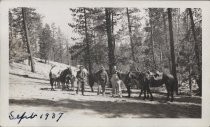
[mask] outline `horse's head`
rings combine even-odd
[[[126,84],[128,84],[130,82],[129,73],[131,72],[128,72],[125,77],[124,82]]]
[[[66,68],[66,69],[62,71],[60,75],[63,77],[67,77],[65,76],[69,75],[71,76],[72,75],[72,71],[70,67]]]
[[[133,79],[137,79],[138,75],[137,77],[136,73],[132,72],[128,72],[125,77],[124,83],[126,84],[130,84],[132,80]]]
[[[72,72],[71,67],[69,67],[65,70],[67,70],[67,74],[72,75]]]

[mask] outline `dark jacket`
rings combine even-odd
[[[82,72],[81,70],[77,72],[76,78],[80,81],[85,81],[87,76],[87,75],[83,70]]]

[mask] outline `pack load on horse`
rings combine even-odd
[[[69,87],[67,83],[67,79],[71,80],[72,76],[72,72],[70,67],[68,67],[68,68],[62,71],[60,75],[60,78],[59,79],[62,85],[62,90],[69,89]]]
[[[52,67],[49,74],[50,82],[51,86],[51,90],[54,90],[53,85],[60,85],[61,82],[62,86],[62,90],[66,89],[67,87],[68,89],[68,84],[66,83],[69,83],[69,80],[72,80],[72,74],[71,69],[69,66],[67,69],[63,70],[61,68],[57,67],[55,65],[53,66]]]
[[[60,81],[59,80],[61,71],[60,68],[59,68],[54,65],[54,66],[51,67],[49,75],[51,87],[51,90],[54,90],[53,85],[56,87],[56,86],[59,87],[60,85]]]

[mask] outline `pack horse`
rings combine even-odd
[[[62,69],[55,68],[55,66],[52,66],[52,67],[49,74],[50,82],[51,86],[51,90],[54,90],[53,86],[57,84],[57,85],[60,84],[61,84],[62,88],[62,90],[67,89],[69,89],[69,85],[67,84],[71,83],[72,84],[74,79],[75,79],[73,75],[72,76],[72,71],[70,67],[69,67],[64,70],[60,70]]]

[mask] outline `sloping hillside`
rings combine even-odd
[[[49,74],[51,67],[55,65],[57,67],[55,68],[60,68],[62,70],[66,69],[67,67],[71,67],[73,74],[76,75],[76,73],[78,69],[79,68],[77,68],[73,66],[68,65],[56,62],[50,61],[47,64],[43,63],[41,59],[37,58],[34,59],[35,63],[35,73],[33,73],[30,71],[31,69],[29,65],[28,64],[28,60],[23,61],[25,62],[19,63],[15,63],[15,62],[10,64],[10,68],[9,73],[12,74],[21,75],[27,77],[39,78],[44,79],[49,79]]]

